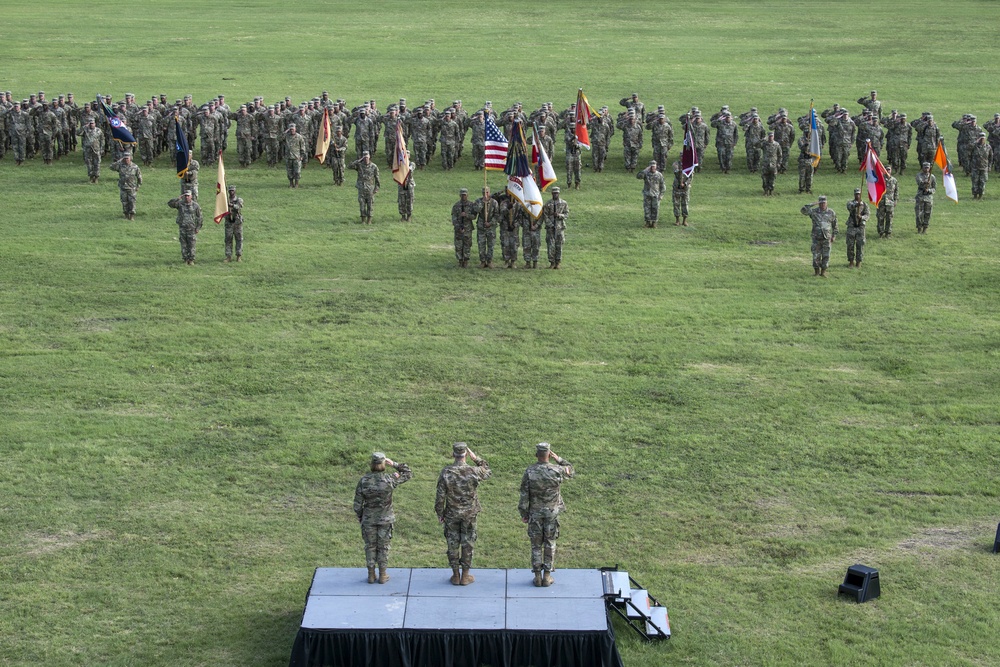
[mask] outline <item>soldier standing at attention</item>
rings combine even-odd
[[[807,192],[811,194],[811,187],[814,173],[813,158],[810,152],[811,136],[811,128],[806,128],[798,141],[798,146],[800,153],[798,160],[799,178],[799,193]]]
[[[710,123],[716,130],[716,137],[715,144],[722,173],[728,174],[732,167],[733,153],[739,135],[738,126],[729,113],[728,109]]]
[[[189,151],[189,162],[187,170],[181,178],[181,195],[186,191],[191,192],[194,201],[198,201],[198,173],[200,169],[200,165],[198,161],[193,158],[193,151]]]
[[[384,584],[390,579],[387,570],[387,561],[395,518],[392,506],[392,496],[395,488],[412,478],[412,473],[408,464],[391,461],[381,452],[376,452],[371,455],[370,472],[362,476],[357,485],[353,505],[354,511],[361,525],[364,542],[369,584],[376,582],[375,570],[376,564],[379,569],[378,584]],[[395,468],[397,472],[393,473],[385,472],[387,466]]]
[[[241,262],[243,251],[243,218],[242,214],[243,204],[243,199],[236,196],[236,187],[231,184],[228,188],[229,213],[226,217],[225,224],[225,262],[229,264],[233,255],[233,243],[235,239],[235,254],[237,262]]]
[[[87,168],[90,183],[97,183],[100,176],[101,155],[103,147],[103,134],[100,129],[96,127],[96,122],[95,118],[91,117],[86,125],[80,128],[77,132],[83,137],[82,142],[84,162]]]
[[[560,198],[560,187],[551,187],[552,199],[544,205],[542,213],[545,222],[546,232],[547,253],[551,269],[558,269],[561,263],[562,251],[565,239],[566,219],[568,215],[568,203]]]
[[[534,219],[520,205],[513,205],[515,220],[520,220],[522,231],[522,249],[525,262],[524,268],[537,268],[537,264],[541,240],[541,228],[543,221],[541,215],[538,219]]]
[[[500,237],[502,253],[506,268],[514,268],[517,260],[518,244],[518,233],[522,226],[518,213],[524,209],[505,192],[499,196],[500,224]]]
[[[801,213],[810,217],[812,221],[812,230],[811,235],[812,243],[811,248],[813,260],[814,275],[818,276],[827,277],[827,271],[831,245],[835,240],[838,227],[836,213],[827,207],[827,196],[820,196],[816,205],[812,204],[807,204],[802,207]]]
[[[468,199],[468,191],[465,187],[460,192],[460,200],[452,206],[451,217],[454,230],[454,241],[455,255],[460,268],[467,268],[470,257],[473,223],[473,204]]]
[[[868,203],[862,200],[862,192],[860,188],[855,188],[853,200],[846,203],[849,215],[846,234],[847,246],[847,256],[849,263],[849,267],[860,268],[863,258],[863,252],[866,239],[866,223],[870,216]]]
[[[480,268],[492,268],[492,259],[497,227],[499,223],[499,206],[496,201],[491,198],[489,187],[482,189],[483,196],[475,201],[472,206],[472,211],[476,218],[477,240],[480,263]]]
[[[574,476],[574,470],[570,463],[556,455],[549,444],[543,442],[536,446],[537,462],[526,469],[520,487],[520,498],[518,508],[523,522],[527,524],[527,531],[531,546],[531,568],[534,574],[534,586],[547,587],[554,583],[550,573],[554,571],[556,544],[559,533],[558,515],[566,509],[559,489],[563,481]]]
[[[689,207],[691,175],[684,173],[678,162],[674,162],[673,166],[674,180],[672,186],[672,196],[673,212],[675,216],[675,226],[688,226],[687,221],[689,213],[688,205]]]
[[[344,183],[345,159],[347,147],[347,139],[343,134],[342,128],[338,126],[336,129],[331,142],[327,158],[331,167],[334,184],[340,186]]]
[[[993,150],[987,142],[987,136],[985,132],[980,132],[976,141],[970,148],[968,157],[969,169],[971,175],[973,199],[982,200],[984,193],[989,171],[993,161]]]
[[[768,132],[766,139],[761,144],[761,155],[760,168],[762,180],[762,186],[764,195],[769,196],[773,195],[775,180],[780,162],[782,157],[782,147],[774,138],[774,132]]]
[[[858,99],[858,103],[867,109],[877,118],[881,118],[881,102],[877,98],[877,90],[872,90],[867,98],[863,97]]]
[[[358,172],[356,187],[358,191],[358,199],[362,224],[371,224],[373,207],[374,195],[378,193],[380,187],[379,172],[378,166],[371,161],[369,151],[365,149],[359,159],[350,164],[349,168],[354,169]]]
[[[648,168],[637,173],[636,178],[644,181],[643,196],[645,228],[655,228],[658,221],[659,203],[666,191],[666,187],[663,175],[658,169],[657,160],[649,162]]]
[[[126,151],[121,159],[111,164],[110,168],[119,173],[119,181],[120,197],[125,218],[129,220],[135,220],[135,208],[137,191],[142,183],[141,171],[138,165],[132,163],[131,152]]]
[[[634,173],[643,141],[643,129],[641,124],[637,120],[634,109],[629,109],[625,117],[620,120],[618,126],[622,131],[624,158],[624,165],[626,170],[630,173]]]
[[[286,175],[289,181],[289,188],[298,188],[300,179],[303,160],[303,156],[306,151],[306,141],[303,135],[299,133],[296,125],[291,124],[287,130],[286,145]]]
[[[168,200],[168,206],[177,209],[177,216],[176,220],[179,230],[179,237],[182,259],[187,265],[193,265],[195,261],[196,236],[202,227],[203,220],[200,205],[194,201],[190,191],[185,191],[181,197]]]
[[[917,234],[926,234],[931,216],[933,205],[933,195],[936,189],[936,179],[931,170],[931,163],[924,161],[920,172],[916,175],[917,191],[915,198],[915,213]]]
[[[747,168],[750,173],[756,173],[759,168],[761,156],[761,146],[766,136],[766,131],[757,114],[753,113],[749,118],[744,129]]]
[[[413,201],[415,185],[414,177],[415,167],[414,163],[410,162],[407,176],[403,184],[398,184],[397,202],[400,215],[400,221],[410,221],[413,210]]]
[[[435,512],[444,529],[449,565],[452,570],[451,584],[464,586],[474,582],[471,568],[477,536],[476,529],[477,515],[482,511],[477,492],[478,485],[491,476],[491,471],[486,461],[476,456],[463,441],[453,444],[454,463],[445,467],[440,473],[436,489]],[[472,465],[467,465],[467,459],[472,461]]]
[[[896,178],[892,176],[892,167],[886,164],[886,171],[887,177],[885,178],[886,188],[877,208],[877,228],[880,238],[887,238],[891,237],[892,229],[892,224],[895,206],[898,200],[898,182]]]

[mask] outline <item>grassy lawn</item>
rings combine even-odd
[[[246,262],[223,265],[222,228],[206,223],[194,268],[181,264],[171,199],[179,189],[167,155],[145,171],[135,222],[123,221],[113,171],[91,186],[79,153],[49,166],[4,158],[0,306],[0,665],[287,665],[313,568],[361,566],[364,551],[350,502],[372,449],[411,464],[416,477],[398,491],[392,566],[445,567],[444,541],[432,510],[436,478],[455,440],[466,440],[495,470],[482,492],[477,567],[526,568],[530,552],[515,506],[521,473],[542,439],[579,469],[568,484],[558,564],[568,569],[620,564],[669,606],[674,637],[667,643],[645,645],[618,628],[625,665],[986,665],[998,663],[1000,560],[990,552],[998,519],[999,340],[996,182],[975,203],[960,171],[958,205],[938,193],[928,236],[913,232],[915,149],[901,184],[894,239],[878,241],[873,212],[863,270],[848,270],[842,239],[834,247],[828,281],[812,277],[808,228],[794,172],[778,178],[775,198],[761,198],[759,177],[745,173],[741,140],[733,174],[721,175],[713,150],[693,185],[691,228],[643,229],[641,183],[623,171],[620,135],[615,135],[605,173],[584,172],[581,191],[563,191],[571,210],[561,271],[456,269],[448,214],[460,187],[480,188],[468,149],[456,171],[418,171],[414,222],[399,223],[386,163],[372,227],[358,225],[353,178],[341,189],[314,163],[304,171],[301,190],[289,191],[283,169],[238,169],[233,138],[226,165],[246,204]],[[90,100],[96,92],[228,100],[310,98],[324,89],[350,103],[463,99],[466,108],[571,104],[580,85],[598,107],[637,91],[649,109],[663,103],[672,119],[689,108],[804,112],[854,100],[876,87],[886,110],[933,111],[956,163],[954,120],[969,111],[984,121],[997,111],[995,62],[1000,52],[991,2],[836,3],[551,3],[528,7],[442,2],[302,2],[126,3],[10,0],[4,7],[1,86],[20,98],[40,89]],[[882,598],[861,606],[835,595],[847,567],[857,561],[881,570]],[[858,177],[853,156],[846,176],[825,160],[813,184],[842,218]],[[202,206],[210,213],[214,169],[201,177]],[[565,179],[561,133],[554,162]]]

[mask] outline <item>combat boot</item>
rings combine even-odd
[[[525,261],[524,269],[528,269],[532,268],[532,262],[528,261]]]
[[[680,218],[679,216],[675,218],[675,226],[680,226]]]
[[[820,274],[820,268],[818,267],[814,267],[814,274],[815,276],[819,276]]]
[[[559,269],[560,265],[560,263],[561,262],[557,261],[553,264],[552,268],[555,269]]]
[[[851,260],[848,265],[849,268],[853,268],[854,266],[854,262],[855,261]]]
[[[387,570],[387,566],[379,564],[379,571],[378,584],[384,584],[388,582],[390,578]]]
[[[860,269],[861,265],[861,261],[857,261],[855,264],[855,268],[856,268]]]
[[[541,583],[542,587],[548,587],[554,584],[554,580],[551,576],[550,571],[545,570],[542,579]]]
[[[491,260],[487,262],[486,268],[492,269],[493,268],[493,264],[492,260]]]
[[[822,268],[820,271],[820,276],[826,278],[827,276],[827,272],[826,268]]]
[[[531,264],[531,268],[534,269],[538,268],[537,267],[537,261],[533,260]]]
[[[369,584],[373,584],[376,580],[375,568],[376,567],[372,566],[367,568],[368,573],[367,582]]]
[[[225,257],[224,262],[225,263],[229,263],[231,262],[231,258],[229,257]]]
[[[535,571],[534,576],[533,585],[536,587],[542,587],[542,571]]]
[[[469,569],[463,569],[461,574],[460,585],[464,586],[468,585],[474,582],[475,580]]]
[[[688,218],[684,217],[681,224],[683,226],[688,226],[687,219]]]
[[[237,255],[236,257],[236,261],[238,262],[242,262],[242,255]]]
[[[459,569],[456,565],[456,567],[452,567],[452,575],[449,580],[452,585],[460,585],[461,579]]]

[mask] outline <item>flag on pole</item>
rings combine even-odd
[[[220,223],[223,219],[229,215],[229,203],[228,194],[225,177],[225,170],[223,160],[223,152],[219,150],[218,157],[218,171],[216,189],[215,214],[213,219],[216,224]]]
[[[485,119],[485,170],[505,170],[505,167],[508,155],[508,141],[500,131],[491,117],[488,114]]]
[[[821,143],[817,115],[812,101],[810,107],[810,140],[809,153],[813,158],[812,165],[815,169],[819,164],[821,159]]]
[[[395,131],[396,137],[395,149],[392,166],[393,178],[399,185],[403,185],[406,181],[410,173],[409,165],[410,165],[409,154],[403,134],[401,121],[397,119]]]
[[[517,122],[513,128],[504,171],[508,176],[507,192],[518,201],[531,217],[536,220],[542,215],[542,197],[531,171],[525,149],[526,142],[521,124]]]
[[[533,124],[533,129],[532,152],[532,162],[535,166],[539,188],[543,192],[553,183],[557,180],[556,173],[549,158],[545,152],[544,147],[541,142],[537,124]]]
[[[110,107],[99,96],[98,101],[104,113],[108,120],[111,130],[112,138],[116,141],[123,145],[136,145],[137,143],[134,137],[129,130],[122,119],[120,119]]]
[[[886,181],[887,173],[885,168],[871,144],[871,140],[867,140],[866,156],[864,162],[859,169],[865,173],[869,201],[877,207],[886,190]]]
[[[177,177],[180,178],[184,177],[188,170],[191,158],[191,154],[186,134],[179,122],[179,117],[175,115],[175,154],[177,173]]]
[[[328,108],[324,108],[323,117],[317,136],[315,151],[314,156],[321,164],[325,162],[331,138],[331,132]]]
[[[951,169],[951,165],[943,145],[943,141],[939,139],[934,161],[942,169],[942,178],[945,189],[946,196],[956,202],[958,202],[958,197],[957,188],[954,176]]]
[[[591,108],[587,99],[583,92],[582,87],[578,91],[574,120],[575,126],[575,134],[578,145],[590,151],[591,149],[588,126],[591,119],[597,115]]]
[[[690,126],[689,124],[686,129],[681,158],[681,168],[685,176],[690,176],[694,173],[695,168],[699,166],[698,156]]]

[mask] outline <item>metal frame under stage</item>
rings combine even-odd
[[[572,667],[622,667],[606,606],[603,578],[600,570],[557,570],[553,587],[535,588],[531,570],[474,569],[475,582],[467,586],[451,585],[451,569],[389,568],[390,580],[385,584],[368,584],[366,568],[318,568],[315,572],[290,660],[290,667],[399,666],[489,665],[493,667],[516,667],[522,665],[546,665]]]

